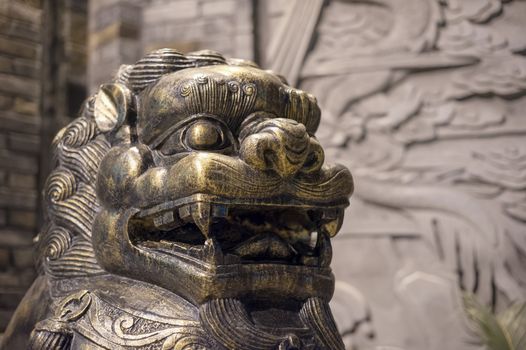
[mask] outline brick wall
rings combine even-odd
[[[88,27],[89,32],[88,45],[89,49],[88,60],[88,82],[91,92],[94,92],[101,83],[106,82],[112,77],[117,70],[120,64],[133,63],[139,58],[141,52],[140,45],[140,36],[142,12],[141,3],[144,1],[130,0],[89,0],[89,22]]]
[[[198,1],[190,0],[152,0],[145,8],[143,14],[143,26],[142,47],[144,51],[165,47],[179,48],[183,51],[202,49],[210,49],[219,51],[226,56],[248,59],[254,59],[253,41],[252,2],[245,0],[202,0]]]
[[[37,193],[39,153],[41,142],[40,132],[41,128],[41,117],[39,111],[41,92],[40,82],[42,49],[42,11],[40,1],[2,1],[0,5],[0,231],[0,331],[5,328],[11,314],[34,277],[32,250],[32,241],[37,229]]]
[[[89,87],[92,92],[102,83],[108,80],[117,70],[120,64],[135,62],[145,53],[158,48],[169,47],[185,52],[202,49],[216,50],[227,56],[254,60],[254,41],[253,0],[91,0],[89,11],[89,56],[88,71]]]
[[[85,96],[86,76],[86,42],[87,0],[2,0],[0,4],[0,334],[6,326],[14,310],[35,276],[33,257],[33,238],[41,225],[40,192],[51,165],[50,143],[55,133],[73,118]]]

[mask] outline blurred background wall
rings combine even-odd
[[[14,1],[0,0],[0,333],[4,329],[18,303],[31,283],[35,275],[33,267],[32,242],[40,224],[40,192],[51,162],[51,157],[48,151],[53,134],[74,116],[86,94],[87,1]]]
[[[41,220],[39,194],[51,163],[48,147],[56,131],[74,117],[83,99],[116,72],[121,63],[132,63],[153,48],[172,47],[184,52],[206,48],[216,50],[227,56],[250,59],[287,77],[290,83],[316,94],[324,114],[318,136],[326,150],[326,158],[351,167],[357,186],[342,229],[334,242],[334,269],[337,279],[333,310],[346,343],[358,349],[396,350],[476,349],[461,306],[461,291],[473,292],[496,312],[526,296],[526,1],[518,0],[67,0],[0,0],[0,333],[33,278],[31,246]]]

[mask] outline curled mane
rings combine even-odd
[[[94,105],[96,94],[87,99],[78,117],[58,132],[53,142],[53,154],[55,166],[47,179],[43,192],[45,212],[45,223],[37,238],[37,267],[39,272],[57,279],[97,275],[105,273],[96,260],[91,241],[92,224],[100,206],[95,189],[95,183],[100,163],[112,146],[103,131],[97,126]],[[184,54],[172,49],[161,49],[152,52],[133,65],[122,65],[113,81],[125,86],[136,94],[165,75],[182,69],[220,64],[227,64],[227,60],[217,52],[207,50]]]

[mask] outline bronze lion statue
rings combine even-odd
[[[345,167],[324,164],[324,152],[314,135],[320,120],[320,110],[313,96],[288,86],[283,78],[246,61],[226,59],[216,52],[204,51],[183,54],[171,49],[160,49],[149,54],[135,64],[122,66],[112,82],[101,86],[97,93],[86,101],[79,117],[59,132],[53,143],[55,166],[45,185],[46,223],[37,238],[37,263],[39,275],[22,301],[4,336],[4,349],[170,349],[177,350],[232,349],[255,350],[344,349],[328,304],[334,290],[334,277],[331,271],[331,238],[339,230],[353,185],[351,174]]]

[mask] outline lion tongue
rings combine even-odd
[[[282,259],[290,258],[293,254],[288,244],[287,244],[277,237],[271,234],[261,234],[246,241],[234,248],[233,252],[237,255],[244,258],[259,258]]]

